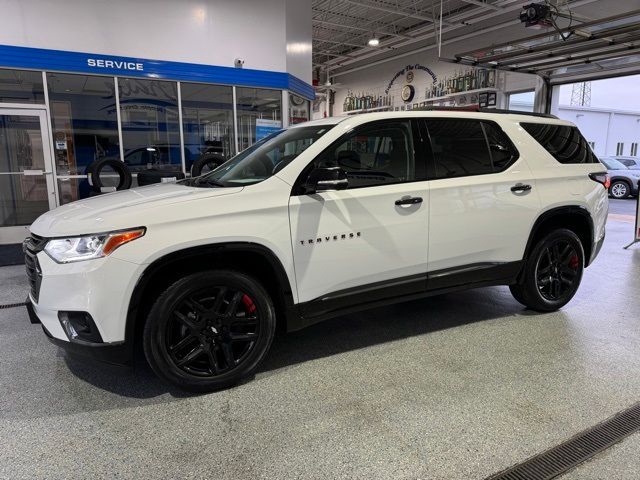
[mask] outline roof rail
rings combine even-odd
[[[532,116],[545,118],[558,119],[557,116],[550,114],[503,109],[499,109],[480,107],[476,105],[471,105],[469,106],[454,107],[452,106],[428,106],[415,108],[411,110],[414,111],[465,111],[485,113],[504,114],[512,114]]]

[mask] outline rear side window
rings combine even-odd
[[[562,125],[558,125],[534,123],[521,123],[520,125],[559,162],[565,164],[598,163],[598,160],[592,151],[587,142],[576,127]]]
[[[495,173],[503,170],[516,160],[518,155],[512,143],[500,128],[491,122],[468,119],[427,119],[426,123],[429,135],[435,166],[435,178],[447,178]]]

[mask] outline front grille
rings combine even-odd
[[[48,240],[33,234],[23,242],[23,248],[25,255],[25,266],[30,286],[31,294],[34,300],[38,302],[40,286],[42,278],[40,266],[36,255],[43,250]]]

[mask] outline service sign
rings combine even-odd
[[[87,58],[87,66],[92,67],[99,68],[114,69],[125,70],[144,71],[144,64],[142,63],[128,61],[122,60],[111,59],[107,59]]]

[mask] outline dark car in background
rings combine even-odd
[[[611,179],[611,183],[609,189],[609,193],[611,197],[618,199],[626,198],[632,195],[638,195],[638,182],[640,179],[640,170],[632,170],[620,161],[611,157],[606,157],[600,159],[607,169]]]

